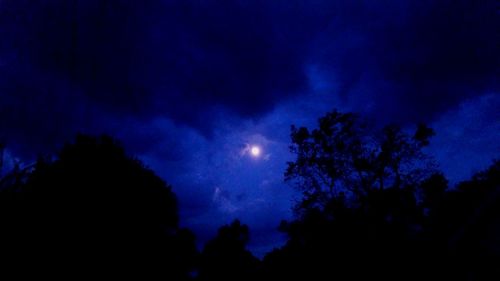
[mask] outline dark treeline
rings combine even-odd
[[[366,278],[392,280],[471,280],[494,279],[499,276],[500,238],[500,161],[495,161],[488,169],[473,176],[470,180],[451,186],[424,150],[435,131],[421,124],[412,133],[394,125],[378,129],[370,126],[355,114],[333,112],[319,119],[318,129],[291,128],[291,150],[296,156],[285,172],[285,179],[302,192],[303,198],[294,208],[295,220],[281,223],[279,229],[288,235],[287,244],[268,253],[261,261],[255,257],[245,248],[251,236],[248,227],[238,221],[221,227],[217,235],[200,250],[195,247],[195,236],[190,230],[179,228],[176,198],[170,187],[137,159],[130,157],[116,141],[109,137],[78,136],[74,142],[66,145],[55,158],[40,158],[35,165],[22,169],[18,167],[0,179],[0,273],[6,276],[64,278],[127,278],[181,280],[355,280]]]

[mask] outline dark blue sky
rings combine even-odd
[[[0,135],[9,143],[8,158],[29,161],[39,153],[56,151],[64,141],[71,140],[76,132],[112,134],[120,139],[131,153],[138,156],[173,186],[179,198],[183,224],[194,229],[202,241],[210,237],[218,226],[237,217],[250,226],[253,234],[252,250],[261,253],[282,240],[275,229],[281,219],[290,218],[293,190],[282,182],[284,169],[291,156],[288,152],[290,124],[313,126],[317,118],[333,108],[361,113],[378,124],[396,122],[406,126],[425,121],[438,132],[429,150],[453,182],[467,178],[471,173],[487,166],[493,158],[500,156],[499,17],[495,0],[424,1],[376,0],[324,1],[142,1],[52,0],[48,1],[0,0]],[[258,144],[264,149],[260,158],[252,158],[248,153],[248,145]]]

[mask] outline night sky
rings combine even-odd
[[[194,1],[0,0],[0,137],[7,142],[7,165],[17,161],[28,165],[41,153],[54,153],[77,133],[109,134],[119,139],[130,154],[135,155],[173,186],[180,203],[181,224],[194,230],[200,243],[212,237],[219,226],[237,218],[250,226],[252,237],[250,248],[259,256],[285,240],[276,229],[282,219],[291,219],[295,194],[292,187],[282,181],[286,163],[294,157],[289,153],[290,125],[315,127],[317,118],[334,108],[360,113],[375,124],[397,123],[410,129],[418,122],[425,122],[437,131],[429,150],[452,183],[468,178],[474,172],[487,167],[495,156],[500,157],[499,13],[495,0],[475,0],[299,1],[284,0],[240,1]],[[253,145],[262,149],[257,157],[250,154]]]

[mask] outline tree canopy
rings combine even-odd
[[[346,196],[351,200],[358,201],[373,190],[381,190],[389,188],[403,188],[415,185],[431,174],[434,168],[431,159],[422,152],[422,148],[429,144],[429,139],[435,132],[424,125],[420,124],[412,135],[395,125],[387,126],[378,131],[374,130],[360,117],[352,113],[341,113],[336,110],[320,118],[316,129],[310,130],[304,127],[298,128],[291,126],[291,152],[295,154],[295,161],[289,162],[285,175],[286,180],[293,183],[303,192],[304,198],[299,208],[323,207],[334,198]]]
[[[446,177],[440,173],[430,157],[423,152],[433,134],[433,130],[424,125],[418,125],[413,132],[394,125],[389,125],[378,130],[354,114],[334,111],[319,119],[318,129],[312,129],[291,127],[291,150],[295,155],[295,160],[289,163],[284,177],[303,193],[303,197],[296,207],[299,216],[289,222],[282,222],[280,229],[290,237],[285,246],[270,253],[264,258],[264,273],[273,278],[305,278],[318,281],[324,276],[338,277],[342,280],[354,280],[372,278],[388,280],[417,280],[437,278],[462,280],[466,275],[474,280],[500,274],[495,267],[487,266],[487,261],[500,256],[500,243],[495,236],[499,234],[500,217],[497,209],[500,203],[499,161],[494,162],[490,168],[453,188],[449,187]]]
[[[39,277],[135,278],[177,280],[277,280],[286,279],[323,280],[327,277],[349,280],[367,279],[400,280],[445,279],[468,280],[486,279],[500,274],[497,268],[487,262],[500,257],[500,160],[496,160],[489,168],[474,175],[471,179],[452,186],[424,150],[435,131],[422,124],[411,130],[394,125],[377,128],[356,114],[333,111],[320,118],[316,129],[291,127],[291,150],[295,157],[285,170],[285,179],[302,192],[303,196],[295,208],[296,216],[291,220],[282,222],[279,228],[288,238],[285,245],[270,252],[260,261],[247,248],[250,237],[249,227],[238,220],[219,228],[218,234],[198,251],[192,231],[179,227],[178,203],[171,187],[137,159],[128,155],[117,141],[108,136],[94,137],[79,135],[73,143],[67,143],[55,157],[40,158],[34,165],[22,168],[18,167],[0,179],[0,251],[2,274],[7,275],[16,272],[24,277],[34,273]]]
[[[1,191],[0,220],[2,224],[1,241],[6,250],[1,253],[5,257],[14,259],[17,265],[31,271],[38,270],[49,275],[77,275],[81,271],[91,274],[108,274],[113,277],[144,273],[180,279],[186,278],[191,266],[188,258],[196,251],[192,234],[178,229],[177,201],[169,186],[139,161],[126,155],[123,149],[114,139],[105,136],[97,138],[80,135],[75,142],[65,145],[55,161],[40,158],[25,184]]]
[[[199,280],[255,280],[257,277],[257,272],[259,261],[245,248],[249,240],[249,231],[248,226],[241,224],[237,219],[230,224],[223,226],[219,229],[217,236],[206,244],[204,249],[201,254],[201,264],[199,274]]]

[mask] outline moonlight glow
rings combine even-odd
[[[258,157],[261,153],[261,149],[257,146],[252,146],[250,150],[251,155],[255,157]]]

